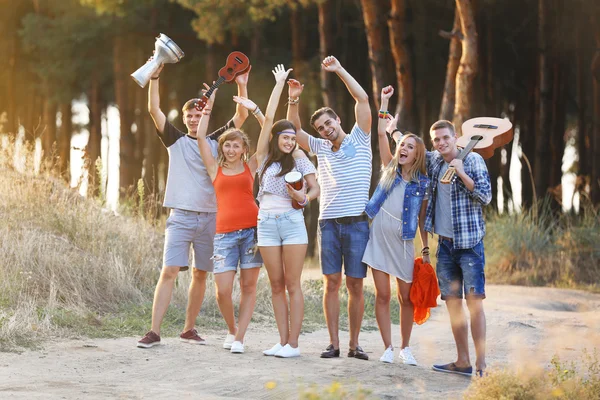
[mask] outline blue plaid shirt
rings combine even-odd
[[[485,224],[482,210],[482,206],[489,204],[492,198],[491,183],[487,167],[483,159],[479,154],[472,152],[466,156],[463,162],[465,172],[474,182],[474,192],[469,191],[461,180],[456,175],[451,184],[451,210],[454,248],[461,249],[471,248],[481,241],[485,235]],[[425,218],[425,230],[433,234],[436,193],[440,171],[445,161],[438,151],[431,152],[427,150],[427,172],[431,182],[431,192]]]

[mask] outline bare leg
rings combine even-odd
[[[467,298],[467,306],[469,310],[471,321],[471,331],[475,346],[476,356],[476,370],[485,370],[486,368],[485,354],[486,350],[486,319],[483,307],[483,301],[479,298]]]
[[[389,348],[392,344],[390,308],[391,293],[389,276],[387,273],[371,268],[375,285],[376,300],[375,307],[376,318],[385,349]]]
[[[188,295],[188,303],[186,311],[186,319],[184,329],[183,331],[186,332],[194,328],[196,318],[199,314],[205,293],[207,272],[195,268],[191,268],[192,272],[192,281],[189,288]]]
[[[397,282],[398,299],[400,303],[400,325],[402,340],[401,348],[409,347],[410,339],[413,327],[414,315],[414,308],[412,303],[410,300],[410,289],[413,283],[408,283],[396,278]]]
[[[236,329],[234,309],[232,298],[233,284],[236,271],[227,271],[222,273],[214,274],[214,278],[216,287],[216,294],[218,306],[227,325],[229,333],[235,335],[236,333]]]
[[[282,246],[262,246],[260,250],[270,281],[272,293],[272,302],[277,326],[280,336],[280,345],[287,345],[289,338],[289,325],[288,306],[285,291],[285,283],[282,254]]]
[[[458,298],[450,298],[445,301],[449,312],[450,320],[457,350],[457,357],[456,366],[462,368],[471,366],[469,355],[468,344],[468,328],[463,308],[462,299]]]
[[[361,327],[364,310],[363,282],[363,278],[354,278],[346,276],[346,284],[348,291],[348,310],[349,322],[350,338],[349,345],[350,349],[355,349],[358,344],[359,344],[358,339]]]
[[[324,287],[323,307],[326,321],[330,337],[330,341],[335,349],[339,349],[339,314],[340,310],[339,289],[341,285],[341,272],[339,273],[324,275],[324,281],[325,289]]]
[[[288,341],[289,345],[294,348],[298,348],[298,340],[302,325],[304,314],[304,300],[301,285],[301,278],[304,261],[306,255],[307,245],[283,245],[283,253],[285,269],[285,284],[289,295],[290,307],[289,316],[290,314],[290,335]]]
[[[243,343],[245,334],[253,313],[256,301],[256,286],[260,271],[260,268],[242,269],[240,273],[240,283],[241,295],[239,311],[238,328],[235,340]]]
[[[170,303],[175,280],[179,271],[179,267],[167,266],[162,268],[161,274],[155,290],[153,303],[152,314],[151,330],[160,336],[160,329],[162,321]]]

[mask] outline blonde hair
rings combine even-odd
[[[234,128],[230,128],[221,135],[218,140],[218,149],[217,162],[219,166],[223,167],[226,161],[223,151],[223,146],[226,141],[240,139],[242,140],[244,148],[244,152],[241,159],[245,163],[247,163],[249,159],[250,141],[248,137],[242,130]]]
[[[380,181],[380,184],[386,192],[392,187],[399,165],[399,153],[402,143],[409,138],[413,138],[416,143],[416,155],[413,164],[409,166],[408,171],[411,181],[418,181],[419,177],[419,174],[426,175],[425,152],[425,145],[422,139],[413,133],[406,132],[399,141],[396,147],[396,153],[388,165],[383,168]]]

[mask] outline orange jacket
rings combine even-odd
[[[437,297],[440,293],[437,278],[434,270],[431,264],[423,262],[422,257],[415,258],[413,280],[410,292],[410,299],[414,307],[414,321],[419,325],[423,324],[430,316],[430,308],[437,307]]]

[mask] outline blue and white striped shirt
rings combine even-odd
[[[309,136],[309,150],[317,156],[318,164],[318,178],[321,189],[320,202],[320,214],[319,219],[329,219],[350,216],[358,216],[363,213],[369,198],[369,192],[372,170],[371,134],[363,132],[356,123],[350,133],[344,139],[338,151],[332,151],[332,143],[328,140]]]

